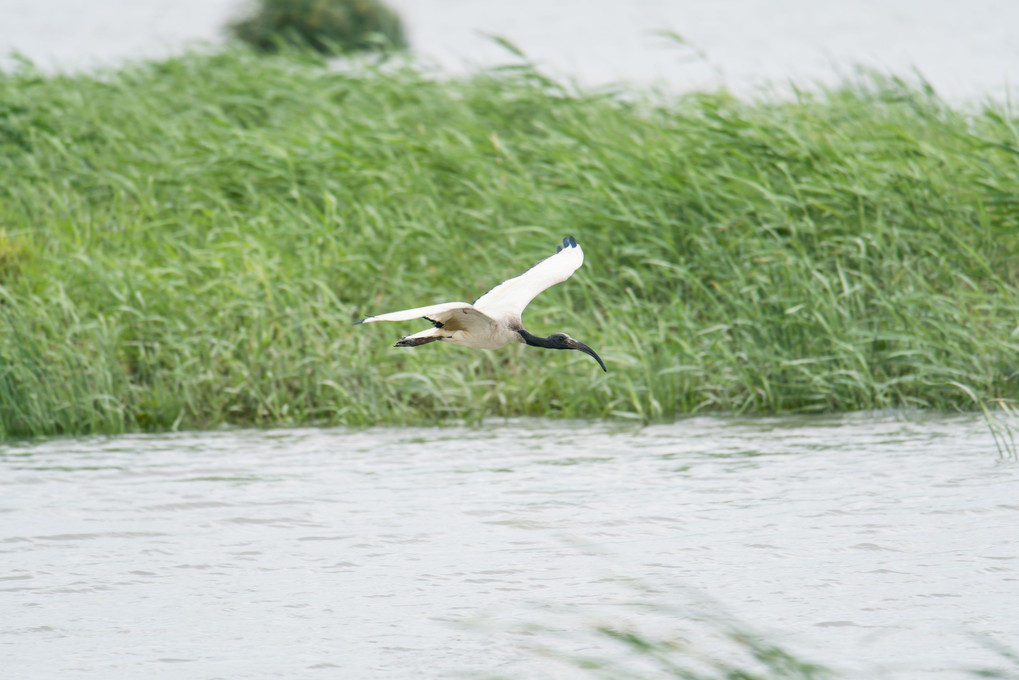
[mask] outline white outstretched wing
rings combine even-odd
[[[471,304],[463,302],[450,302],[387,313],[379,315],[367,317],[355,323],[368,323],[380,321],[405,321],[423,318],[428,318],[437,321],[442,321],[438,317],[446,315],[457,310],[474,308]]]
[[[514,319],[519,320],[525,307],[540,293],[546,289],[569,278],[583,263],[584,258],[582,249],[573,237],[568,237],[563,240],[563,245],[558,247],[556,253],[538,263],[519,276],[508,280],[496,286],[475,301],[474,307],[493,319]]]
[[[450,302],[404,310],[367,317],[355,323],[370,323],[380,321],[407,321],[417,319],[425,319],[447,330],[468,330],[472,332],[486,331],[495,326],[495,322],[488,316],[469,303],[461,302]]]

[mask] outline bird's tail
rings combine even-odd
[[[412,347],[442,340],[451,336],[447,333],[445,333],[439,328],[432,328],[412,335],[401,338],[393,347]]]

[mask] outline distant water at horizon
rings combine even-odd
[[[860,67],[911,79],[920,76],[948,101],[1007,99],[1019,67],[1019,3],[996,0],[972,0],[968,2],[907,0],[818,3],[807,0],[775,0],[767,4],[746,0],[721,0],[710,3],[687,0],[559,0],[553,4],[542,0],[388,0],[404,19],[415,55],[453,74],[514,61],[514,57],[489,37],[496,34],[519,46],[531,60],[557,77],[571,78],[588,87],[620,82],[658,86],[677,91],[710,90],[725,86],[740,96],[788,91],[791,83],[800,88],[834,84],[854,75]],[[0,66],[10,67],[12,54],[21,54],[47,71],[116,66],[130,60],[168,56],[193,46],[221,43],[225,24],[245,8],[243,0],[100,0],[83,7],[72,0],[0,0]]]

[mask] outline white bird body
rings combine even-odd
[[[362,322],[387,321],[401,321],[423,318],[432,322],[436,327],[405,337],[403,341],[432,338],[475,349],[498,349],[514,341],[525,342],[518,332],[505,323],[501,323],[485,314],[474,305],[464,302],[452,302],[400,311],[367,318]]]
[[[405,321],[422,318],[431,322],[435,327],[403,338],[397,343],[397,347],[414,346],[435,341],[440,341],[475,349],[498,349],[514,341],[554,349],[578,349],[592,355],[606,371],[604,364],[595,352],[585,345],[561,333],[542,339],[532,335],[523,328],[522,311],[540,292],[567,279],[583,264],[584,257],[582,249],[573,237],[566,237],[555,254],[541,261],[520,275],[497,285],[473,303],[453,302],[432,305],[367,317],[356,323],[369,323],[379,321]]]

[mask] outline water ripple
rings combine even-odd
[[[855,677],[971,677],[962,668],[991,664],[993,657],[976,634],[1016,639],[1019,515],[1015,494],[1019,465],[999,460],[991,438],[977,418],[863,414],[810,418],[698,418],[646,427],[519,420],[483,428],[247,431],[56,440],[0,447],[4,609],[18,622],[0,631],[12,677],[106,678],[135,672],[175,679],[189,663],[210,677],[276,678],[292,675],[293,665],[348,677],[544,676],[541,658],[520,655],[526,639],[509,624],[544,627],[553,616],[558,630],[596,629],[600,620],[657,621],[670,635],[691,636],[687,615],[664,617],[633,606],[643,592],[682,612],[704,610],[692,593],[705,593],[737,619],[778,634],[785,646]],[[480,618],[504,622],[497,635],[462,624]],[[590,641],[555,641],[564,656],[581,652]]]

